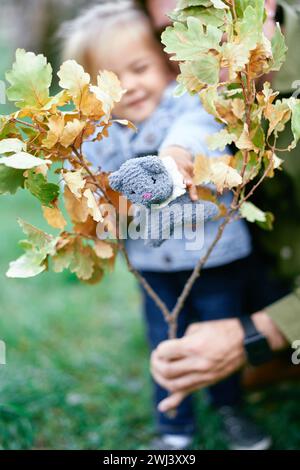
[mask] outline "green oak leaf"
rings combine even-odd
[[[54,237],[40,230],[21,219],[17,220],[24,233],[28,236],[28,240],[23,240],[19,243],[25,251],[25,253],[15,261],[10,262],[8,271],[6,273],[6,277],[17,278],[26,278],[35,276],[46,270],[48,265],[47,261],[48,255],[54,255],[56,251],[55,248],[60,237]]]
[[[211,25],[216,27],[220,27],[224,25],[226,20],[228,23],[229,19],[228,16],[224,10],[218,10],[214,8],[195,7],[192,7],[181,10],[176,10],[168,16],[175,22],[187,22],[188,17],[192,17],[196,18],[206,25]]]
[[[199,94],[202,104],[204,108],[208,113],[213,115],[218,120],[227,124],[225,120],[224,121],[217,111],[216,104],[220,99],[219,94],[218,96],[217,86],[210,86],[200,92]]]
[[[243,18],[237,22],[237,29],[239,37],[239,42],[244,44],[244,46],[249,51],[255,48],[258,43],[263,43],[263,37],[264,9],[264,0],[256,0],[253,4],[248,6],[244,12]]]
[[[60,189],[59,186],[53,183],[48,183],[46,179],[43,174],[39,173],[37,175],[34,171],[30,171],[26,180],[25,185],[28,190],[38,199],[41,201],[42,205],[46,206],[51,207],[51,203],[58,197]]]
[[[6,73],[6,80],[12,85],[8,88],[7,93],[9,100],[16,102],[16,106],[20,108],[29,107],[42,108],[49,100],[49,90],[52,79],[52,68],[50,64],[47,64],[47,59],[42,55],[36,55],[31,52],[27,52],[23,49],[17,49],[16,54],[16,60],[13,65],[12,70]]]
[[[228,5],[221,0],[211,0],[211,2],[216,9],[229,9]]]
[[[95,257],[93,249],[89,246],[85,246],[77,241],[77,242],[74,246],[73,257],[70,266],[70,271],[76,274],[79,279],[87,281],[92,277],[94,270],[94,259]]]
[[[18,170],[13,168],[7,167],[4,165],[0,165],[0,194],[15,194],[18,188],[24,188],[25,177],[23,176],[24,170]]]
[[[247,165],[244,174],[244,181],[251,180],[255,178],[260,170],[261,164],[258,160],[257,154],[254,152],[249,152]],[[239,152],[237,152],[233,158],[233,167],[241,174],[242,171],[244,166],[244,158],[243,154],[240,150]]]
[[[48,255],[55,255],[55,246],[59,238],[60,237],[55,237],[37,228],[20,218],[18,218],[18,222],[22,229],[25,234],[29,238],[26,241],[28,245],[28,249],[30,247],[36,251],[42,253],[45,257]],[[22,247],[25,248],[24,241],[22,241]]]
[[[285,43],[285,40],[283,35],[280,29],[279,25],[277,25],[275,33],[271,41],[272,51],[273,58],[271,68],[270,70],[274,71],[278,71],[281,67],[285,60],[287,49],[288,49]]]
[[[176,7],[176,10],[180,10],[185,9],[191,7],[198,7],[200,6],[207,7],[211,6],[212,2],[209,0],[178,0]]]
[[[26,150],[26,145],[22,140],[13,138],[10,138],[6,139],[0,140],[0,154],[13,152],[14,153],[21,152]]]
[[[73,245],[67,245],[58,251],[52,259],[54,272],[61,273],[64,269],[68,269],[73,259]]]
[[[260,227],[266,230],[271,230],[273,227],[274,217],[272,213],[268,212],[263,212],[252,203],[250,202],[244,202],[241,207],[240,210],[241,215],[249,222],[253,223],[257,223]]]
[[[28,251],[23,255],[16,260],[9,263],[9,268],[7,272],[6,271],[6,276],[10,278],[26,278],[33,277],[39,274],[45,270],[47,266],[45,262],[45,257],[40,253],[33,251]]]
[[[296,100],[294,98],[291,106],[290,106],[292,113],[291,122],[291,126],[294,137],[294,140],[292,144],[291,143],[291,148],[295,148],[300,138],[300,100]]]
[[[219,78],[220,67],[220,63],[219,58],[210,54],[200,56],[197,62],[191,64],[191,70],[195,77],[205,84],[212,85],[217,85]]]
[[[230,134],[227,129],[223,129],[217,133],[211,135],[207,137],[207,142],[209,149],[214,150],[219,149],[223,151],[227,145],[231,144],[236,138],[235,134]]]
[[[197,62],[185,62],[180,64],[180,69],[181,73],[178,75],[177,80],[179,84],[176,89],[174,93],[175,96],[180,96],[187,92],[193,95],[203,89],[206,85],[198,78],[197,73]]]
[[[261,222],[259,220],[257,223],[262,229],[270,231],[273,230],[273,226],[275,218],[273,214],[270,212],[265,212],[265,221]]]
[[[264,131],[261,126],[258,126],[253,137],[251,139],[254,145],[261,150],[263,150],[265,147],[265,135]]]
[[[243,18],[244,14],[244,12],[249,5],[250,4],[249,0],[235,0],[235,8],[238,18]]]
[[[187,20],[187,25],[180,23],[174,23],[174,26],[170,26],[162,33],[162,41],[165,46],[165,50],[167,53],[174,54],[171,59],[180,61],[187,60],[191,61],[200,59],[198,58],[210,50],[220,51],[220,43],[222,36],[222,31],[215,27],[210,25],[209,24],[205,30],[201,21],[196,18],[190,17]]]
[[[45,160],[34,156],[26,152],[19,152],[7,157],[0,157],[0,164],[4,164],[6,166],[17,169],[29,169],[43,165],[53,163],[49,160]]]

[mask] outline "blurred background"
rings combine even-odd
[[[61,274],[44,273],[36,278],[24,280],[9,279],[4,276],[9,262],[22,254],[17,242],[24,237],[16,221],[17,216],[51,233],[42,216],[39,204],[28,194],[20,189],[15,197],[2,196],[0,203],[1,236],[0,243],[0,338],[6,342],[8,364],[0,366],[0,449],[140,449],[153,432],[149,367],[149,356],[140,309],[140,295],[138,287],[120,259],[113,273],[108,275],[100,285],[90,286],[79,283],[74,275],[65,272]],[[6,70],[11,67],[16,47],[45,54],[56,71],[60,63],[59,48],[53,36],[61,21],[75,16],[82,7],[97,3],[86,0],[0,0],[0,80],[4,80]],[[300,429],[299,386],[281,380],[276,386],[264,386],[247,394],[250,411],[273,436],[275,449],[300,449]],[[199,391],[197,403],[198,421],[206,424],[197,438],[197,449],[226,449],[219,432],[218,419],[204,402],[203,393]],[[9,105],[0,104],[0,115],[13,111]]]

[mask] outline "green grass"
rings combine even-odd
[[[140,309],[140,295],[134,280],[126,271],[123,263],[119,262],[114,273],[106,277],[100,285],[90,286],[80,284],[73,275],[66,272],[61,274],[45,273],[36,278],[24,280],[6,279],[5,274],[9,261],[21,254],[16,242],[24,237],[16,221],[17,215],[38,226],[46,228],[38,206],[31,197],[23,191],[19,191],[16,197],[2,196],[0,210],[2,224],[0,252],[1,266],[1,308],[0,325],[1,337],[7,344],[7,364],[0,367],[0,447],[7,449],[49,448],[56,449],[141,449],[153,433],[154,427],[151,402],[151,384],[148,369],[148,353]],[[276,449],[295,449],[300,447],[300,435],[299,386],[285,386],[248,396],[249,409],[256,417],[273,435]],[[200,431],[196,441],[196,448],[221,449],[226,447],[220,436],[218,419],[207,406],[198,393],[197,412]]]

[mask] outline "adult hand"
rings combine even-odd
[[[242,328],[238,319],[224,319],[199,323],[195,323],[188,328],[183,338],[164,341],[151,354],[151,371],[154,378],[162,387],[170,391],[171,395],[159,403],[158,409],[163,412],[176,408],[185,397],[193,391],[213,384],[232,374],[246,363],[246,357],[243,346],[243,340],[244,336]],[[262,311],[252,316],[258,330],[262,332],[268,339],[273,350],[280,349],[286,345],[286,341],[267,314]]]

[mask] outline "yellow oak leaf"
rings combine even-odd
[[[89,215],[86,221],[81,223],[78,223],[74,224],[74,232],[78,233],[85,236],[90,237],[96,238],[96,234],[97,222]]]
[[[90,122],[87,122],[85,125],[82,136],[83,140],[85,140],[87,139],[94,134],[96,129],[96,125]]]
[[[225,43],[222,47],[222,55],[221,66],[228,69],[229,76],[229,80],[234,80],[236,77],[238,72],[242,71],[248,62],[249,56],[249,51],[244,44],[236,43]]]
[[[89,209],[87,203],[87,199],[83,197],[81,198],[76,198],[67,185],[64,189],[64,200],[66,209],[73,223],[85,223],[89,215]]]
[[[211,166],[210,159],[202,154],[198,154],[195,159],[194,166],[194,176],[193,181],[195,185],[199,185],[209,183],[211,179]]]
[[[239,138],[235,143],[237,148],[241,149],[250,150],[257,150],[250,137],[248,128],[247,124],[244,124],[244,128]]]
[[[95,243],[94,249],[96,254],[99,258],[106,259],[108,259],[114,256],[114,251],[112,245],[102,240],[97,240]]]
[[[104,114],[102,103],[90,89],[89,84],[83,87],[80,103],[77,105],[82,114],[94,120],[99,120]]]
[[[63,230],[67,223],[63,215],[58,207],[54,207],[52,208],[44,206],[42,206],[43,214],[45,218],[49,225],[55,228]]]
[[[270,67],[269,63],[272,58],[272,50],[270,41],[263,35],[263,43],[257,44],[256,48],[251,51],[250,54],[249,66],[248,71],[250,79],[255,79],[268,72]]]
[[[95,262],[92,276],[88,279],[84,281],[86,283],[90,285],[92,285],[96,284],[100,282],[104,275],[104,270],[100,263],[98,264],[97,265],[96,260],[94,260]]]
[[[211,182],[215,184],[218,192],[222,193],[224,189],[231,189],[241,184],[242,182],[242,178],[240,174],[236,170],[230,166],[222,162],[212,162],[211,167]]]
[[[283,131],[285,127],[285,125],[289,120],[291,116],[291,110],[289,107],[287,102],[278,100],[273,104],[269,104],[266,108],[264,114],[265,118],[269,120],[268,136],[270,136],[273,131],[276,133]]]
[[[196,188],[198,199],[200,199],[212,202],[217,203],[217,199],[216,194],[214,194],[210,188],[203,186],[197,186]]]
[[[84,87],[90,83],[90,75],[84,71],[83,67],[74,60],[66,60],[61,66],[59,71],[57,75],[60,79],[59,83],[60,87],[67,90],[72,97],[76,102],[76,98],[81,98]]]
[[[90,214],[96,222],[102,222],[105,220],[104,219],[102,215],[98,204],[96,200],[94,195],[90,189],[86,189],[83,194],[87,200],[87,205],[90,210],[89,211]]]
[[[270,150],[269,150],[265,152],[265,158],[266,158],[268,162],[266,165],[269,166],[270,163],[272,163],[271,167],[267,175],[268,177],[273,178],[274,176],[274,170],[282,170],[282,168],[281,166],[284,162],[284,160],[280,159],[277,155]]]
[[[215,103],[216,108],[218,115],[222,121],[228,124],[234,125],[238,123],[238,120],[232,109],[232,100],[230,100],[220,99],[219,101]]]
[[[232,100],[232,110],[234,114],[238,119],[242,120],[244,119],[245,111],[245,101],[239,98],[236,98]]]
[[[233,168],[230,165],[232,157],[230,155],[226,155],[216,158],[209,158],[203,155],[197,155],[195,160],[194,169],[194,184],[203,184],[214,183],[218,192],[223,192],[224,189],[230,189],[237,186],[242,183],[242,179],[239,173]]]
[[[43,146],[49,149],[53,148],[59,141],[63,133],[65,124],[63,115],[55,115],[50,117],[47,124],[49,130],[46,137],[42,142]]]
[[[77,240],[75,245],[75,249],[72,260],[70,264],[70,271],[76,274],[79,279],[86,281],[90,279],[93,276],[95,264],[94,261],[95,254],[93,250],[90,246],[83,246],[82,242]]]
[[[82,194],[81,195],[82,191],[80,191],[84,188],[85,184],[85,180],[84,180],[82,175],[83,169],[76,171],[70,171],[66,173],[63,173],[63,178],[71,191],[75,196],[75,197],[80,198]]]
[[[94,93],[97,98],[102,104],[103,110],[105,115],[102,122],[107,122],[110,118],[111,114],[114,104],[120,101],[123,95],[126,91],[122,89],[121,84],[117,76],[112,72],[107,71],[103,71],[98,74],[97,80],[97,86],[90,86],[90,90]]]
[[[85,126],[85,122],[82,122],[77,119],[74,119],[74,120],[67,123],[63,131],[63,133],[60,139],[60,144],[61,142],[62,146],[66,148],[73,144],[79,135],[80,135],[83,130]]]

